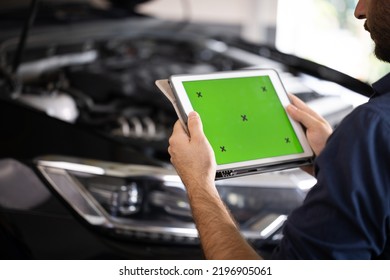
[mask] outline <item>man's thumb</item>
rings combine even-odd
[[[200,117],[198,113],[194,111],[191,111],[188,116],[188,120],[187,124],[189,133],[191,138],[194,137],[196,137],[203,134],[203,128],[202,123]]]

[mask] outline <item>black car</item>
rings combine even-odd
[[[201,73],[259,67],[277,69],[289,91],[299,96],[318,110],[335,126],[354,107],[336,95],[327,95],[323,86],[331,83],[336,86],[340,95],[360,96],[369,94],[370,88],[366,84],[327,67],[280,52],[274,47],[249,43],[241,39],[232,27],[169,21],[149,17],[136,13],[135,8],[140,1],[112,1],[111,8],[103,10],[94,8],[87,3],[68,2],[51,3],[33,0],[23,6],[14,7],[5,0],[0,15],[0,257],[6,259],[203,259],[196,228],[193,223],[185,189],[170,163],[167,148],[172,127],[177,117],[171,105],[154,85],[154,81],[174,74]],[[279,243],[283,223],[291,211],[302,203],[307,191],[315,183],[315,179],[298,169],[281,171],[221,181],[217,181],[218,191],[240,225],[243,234],[264,256]]]

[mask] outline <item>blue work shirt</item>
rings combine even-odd
[[[367,103],[360,106],[344,119],[328,140],[326,146],[315,162],[315,171],[317,183],[309,192],[302,206],[295,210],[289,217],[283,229],[284,237],[273,255],[273,259],[373,259],[390,258],[390,89],[390,73],[373,85],[375,94]]]

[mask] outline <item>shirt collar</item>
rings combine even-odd
[[[375,97],[378,96],[388,93],[390,93],[390,73],[389,73],[372,85],[373,88],[375,93],[374,94]]]

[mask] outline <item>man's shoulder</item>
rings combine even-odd
[[[345,120],[346,123],[354,122],[359,121],[368,125],[372,125],[376,123],[382,123],[390,127],[390,91],[389,93],[381,95],[371,99],[366,103],[356,108]],[[361,128],[364,129],[364,127]]]
[[[388,141],[390,134],[390,93],[379,96],[356,108],[340,123],[331,136],[328,141],[328,144],[336,144],[337,147],[340,142],[353,142],[360,141],[361,143],[372,144],[380,139]],[[352,144],[349,148],[353,148]]]

